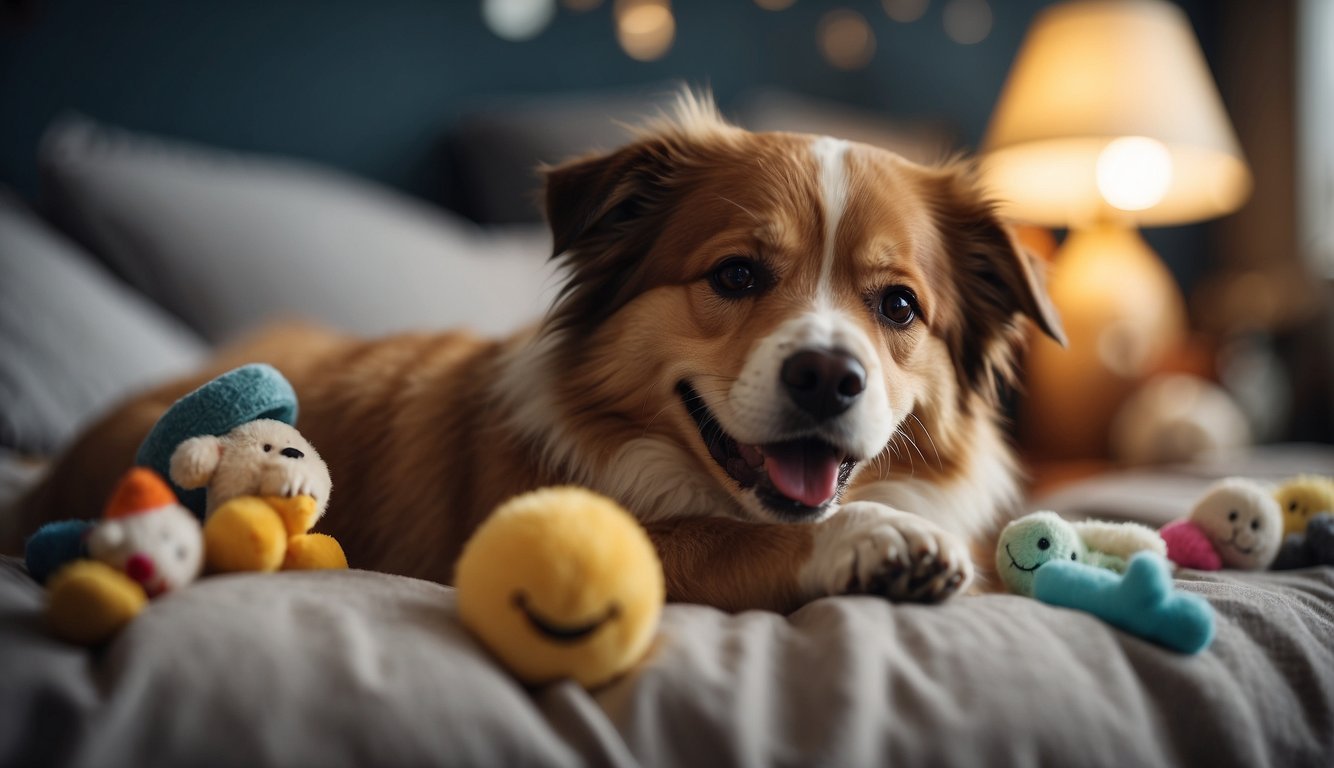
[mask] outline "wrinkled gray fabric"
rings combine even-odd
[[[360,571],[212,577],[155,603],[103,652],[91,653],[46,638],[37,617],[42,595],[15,560],[3,560],[0,573],[0,765],[185,765],[948,765],[1328,765],[1334,729],[1334,568],[1262,574],[1191,575],[1181,586],[1206,596],[1219,610],[1218,640],[1199,657],[1182,657],[1111,629],[1091,617],[1012,596],[963,597],[943,606],[896,606],[871,598],[821,599],[788,617],[758,612],[731,615],[700,606],[669,606],[651,654],[633,673],[591,694],[568,683],[528,692],[502,672],[457,624],[452,590],[426,582]]]

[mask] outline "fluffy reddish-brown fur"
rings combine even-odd
[[[707,101],[686,96],[675,118],[652,122],[630,146],[546,170],[546,204],[556,252],[569,274],[565,290],[542,324],[503,341],[429,334],[364,341],[312,329],[283,329],[225,350],[205,372],[138,397],[107,416],[74,444],[24,506],[29,529],[48,519],[94,515],[150,425],[174,399],[214,375],[243,362],[271,362],[291,380],[302,403],[299,427],[329,463],[336,484],[329,511],[319,528],[341,540],[352,565],[448,582],[461,545],[490,510],[513,494],[552,483],[582,483],[619,499],[646,524],[663,557],[670,597],[725,607],[789,609],[822,594],[868,591],[899,599],[940,599],[967,585],[972,575],[965,545],[988,535],[1015,500],[1011,460],[997,426],[996,385],[1011,376],[1025,316],[1055,337],[1061,335],[1032,263],[1019,250],[962,163],[923,168],[880,150],[802,135],[749,133],[722,122]],[[763,455],[774,440],[819,439],[852,467],[832,498],[796,516],[774,511],[710,453],[709,425]],[[795,341],[823,334],[855,352],[868,373],[867,388],[847,417],[816,426],[798,419],[765,378]],[[718,266],[738,257],[765,274],[765,285],[738,297],[718,293]],[[876,315],[887,285],[913,290],[919,313],[901,328]]]

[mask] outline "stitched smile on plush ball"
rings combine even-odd
[[[677,389],[683,404],[695,423],[709,455],[742,490],[753,490],[756,497],[765,507],[781,516],[795,520],[817,516],[839,499],[847,485],[857,460],[825,440],[812,436],[758,445],[748,445],[740,442],[727,433],[699,395],[688,383],[680,382]]]
[[[543,615],[531,605],[528,597],[524,591],[520,590],[515,592],[513,599],[514,606],[522,611],[532,628],[554,642],[572,644],[582,641],[611,621],[619,617],[620,613],[619,605],[611,603],[601,617],[588,622],[570,625],[559,623],[555,620]]]

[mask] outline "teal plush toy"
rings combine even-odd
[[[250,364],[232,370],[208,382],[174,403],[157,422],[139,448],[135,464],[151,468],[164,478],[170,478],[170,459],[175,448],[188,438],[204,435],[221,436],[246,423],[260,419],[272,419],[294,426],[297,418],[297,400],[292,385],[274,368],[265,364]],[[92,522],[78,520],[48,523],[30,537],[25,544],[25,559],[29,573],[40,583],[66,563],[87,555],[83,540]],[[203,520],[205,508],[204,489],[186,490],[172,483],[172,489],[184,505]],[[86,510],[90,517],[96,510]]]
[[[1148,551],[1166,556],[1166,545],[1153,529],[1132,523],[1111,523],[1092,521],[1072,523],[1049,511],[1039,511],[1011,522],[1002,532],[997,546],[996,567],[1007,588],[1016,595],[1033,596],[1033,579],[1040,566],[1053,561],[1076,562],[1121,573],[1125,570],[1127,561],[1135,552]]]
[[[1206,649],[1214,637],[1215,625],[1213,608],[1202,596],[1174,590],[1168,561],[1160,555],[1148,551],[1132,556],[1124,575],[1072,561],[1052,560],[1038,569],[1033,579],[1033,596],[1042,602],[1087,612],[1116,627],[1147,640],[1185,654],[1194,654]]]

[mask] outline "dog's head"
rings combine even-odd
[[[858,467],[884,458],[897,432],[907,428],[929,430],[937,442],[963,417],[992,418],[997,381],[1009,376],[1025,316],[1055,338],[1062,335],[1032,262],[1021,252],[962,163],[924,168],[887,151],[825,137],[751,133],[724,123],[706,101],[684,96],[677,116],[651,125],[629,146],[547,170],[546,205],[557,254],[569,271],[568,282],[546,325],[562,335],[577,364],[569,369],[580,403],[567,409],[622,428],[622,437],[650,436],[686,451],[753,519],[813,521],[828,513]]]

